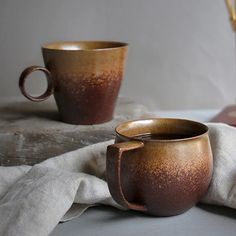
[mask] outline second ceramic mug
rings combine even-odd
[[[96,124],[105,122],[112,119],[116,101],[124,74],[124,70],[128,45],[126,43],[102,41],[80,41],[78,42],[56,42],[43,45],[42,50],[45,67],[37,66],[32,66],[25,69],[22,73],[19,80],[19,86],[23,95],[31,101],[42,101],[46,99],[53,93],[57,104],[61,120],[67,123],[78,124]],[[40,96],[36,97],[31,96],[25,89],[25,81],[28,75],[37,70],[44,72],[48,82],[48,87],[45,93]]]
[[[193,121],[177,119],[164,119],[151,119],[131,121],[120,124],[116,129],[116,143],[107,147],[107,168],[106,166],[108,186],[112,196],[119,204],[127,208],[144,212],[152,215],[161,216],[167,216],[176,215],[184,212],[196,204],[203,196],[207,190],[211,179],[213,164],[212,153],[208,135],[208,127],[203,124]]]

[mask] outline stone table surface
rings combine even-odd
[[[142,117],[146,117],[150,115],[149,111],[143,105],[135,103],[127,98],[121,97],[118,100],[113,120],[104,124],[94,125],[72,125],[64,123],[60,121],[55,102],[51,100],[39,103],[35,103],[28,101],[23,98],[14,98],[0,101],[0,165],[4,166],[25,164],[32,165],[40,162],[46,159],[84,146],[111,139],[115,136],[114,130],[117,124],[124,121],[132,119],[137,119]]]

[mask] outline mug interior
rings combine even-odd
[[[166,135],[165,141],[168,140],[173,141],[186,139],[192,139],[198,137],[207,133],[208,131],[208,127],[201,123],[189,120],[180,119],[164,118],[154,118],[152,119],[139,120],[129,121],[121,124],[116,127],[116,131],[117,135],[127,139],[137,138],[141,135],[151,134],[154,135]],[[161,139],[155,138],[155,141],[164,141]],[[171,137],[176,137],[174,138],[168,138],[168,134]],[[149,141],[154,141],[153,139]],[[178,136],[179,134],[179,138],[177,138]]]
[[[82,50],[80,51],[87,50],[102,50],[113,49],[128,46],[128,43],[109,41],[64,41],[66,42],[60,41],[62,42],[56,42],[45,44],[41,47],[44,49],[59,50],[71,51],[75,51]]]

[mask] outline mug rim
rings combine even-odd
[[[129,120],[121,123],[115,127],[115,131],[117,135],[123,138],[128,140],[132,140],[144,142],[174,142],[183,141],[192,140],[196,139],[205,135],[208,135],[209,131],[209,130],[208,126],[200,122],[192,120],[187,119],[173,118],[165,118],[161,117],[163,118],[155,118],[139,119]],[[140,122],[145,121],[159,121],[157,120],[175,121],[186,122],[190,124],[191,123],[203,127],[201,128],[206,130],[205,131],[200,133],[201,134],[191,136],[186,138],[167,139],[155,139],[143,140],[134,136],[128,136],[121,133],[118,129],[122,126],[126,125],[130,123]]]
[[[43,49],[55,51],[72,51],[76,52],[81,51],[102,51],[118,49],[128,47],[128,43],[124,42],[115,41],[97,40],[85,40],[81,41],[55,41],[43,44],[41,47]],[[89,44],[91,48],[83,48],[82,45],[86,45],[87,43],[87,47]],[[100,47],[97,46],[97,47],[94,45],[104,45]]]

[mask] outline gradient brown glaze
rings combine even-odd
[[[65,122],[69,123],[90,124],[102,123],[111,120],[113,117],[114,110],[120,87],[123,76],[122,72],[117,72],[112,71],[105,73],[100,75],[90,74],[56,76],[56,81],[54,92],[55,99],[58,107],[61,118]]]
[[[47,44],[42,47],[42,51],[45,65],[43,72],[47,73],[48,81],[53,83],[53,92],[60,115],[62,121],[73,124],[79,124],[84,125],[97,124],[109,121],[113,118],[114,109],[123,77],[127,51],[127,44],[118,42],[94,41],[82,41],[80,42],[58,42]],[[24,80],[29,73],[27,69],[22,73],[20,87],[24,96],[33,101],[41,101],[47,98],[48,96],[33,97],[27,94],[24,88]],[[36,66],[33,71],[37,70]]]
[[[131,209],[140,210],[151,215],[162,216],[167,216],[176,215],[184,212],[196,204],[203,196],[206,192],[210,183],[212,172],[212,154],[207,129],[200,123],[185,120],[173,119],[151,119],[149,120],[133,121],[122,124],[117,127],[116,144],[109,146],[107,154],[107,178],[110,191],[114,199],[120,204]],[[184,133],[190,135],[191,138],[172,140],[161,140],[141,141],[131,137],[143,133],[157,133],[159,129],[159,133]],[[117,171],[116,156],[121,154],[119,169]],[[117,183],[117,173],[120,172],[120,187]]]

